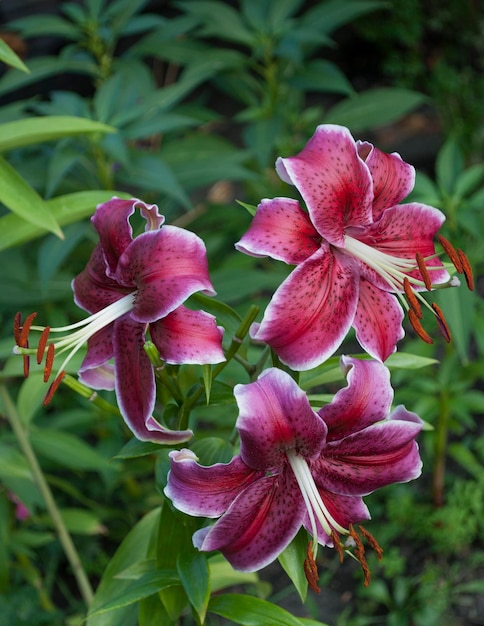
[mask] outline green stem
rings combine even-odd
[[[445,480],[446,456],[448,433],[449,407],[449,400],[447,392],[444,389],[441,394],[440,410],[436,426],[435,439],[435,456],[432,485],[432,499],[435,507],[440,507],[444,505],[445,501]]]
[[[63,520],[30,442],[6,387],[1,384],[0,389],[0,395],[3,401],[7,417],[21,449],[29,464],[33,475],[43,498],[48,512],[56,529],[61,544],[72,569],[85,604],[89,607],[93,598],[93,591],[88,578],[84,570],[78,553]]]

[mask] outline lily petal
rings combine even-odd
[[[377,361],[362,360],[344,356],[341,359],[342,368],[347,371],[348,386],[338,391],[331,402],[320,409],[318,413],[328,426],[327,442],[334,441],[359,431],[383,419],[388,415],[393,398],[393,390],[391,386],[389,370],[381,363]]]
[[[239,409],[239,415],[236,424],[241,440],[241,458],[249,467],[266,470],[282,467],[286,461],[286,450],[295,449],[303,456],[309,458],[317,456],[321,451],[325,441],[326,427],[324,423],[310,405],[306,395],[288,373],[276,368],[271,368],[264,371],[255,382],[243,385],[239,384],[234,387],[234,393]]]
[[[113,340],[115,365],[115,386],[119,409],[127,424],[137,438],[143,441],[156,441],[155,434],[151,437],[147,427],[147,420],[151,417],[155,402],[155,386],[153,368],[143,349],[145,338],[145,326],[134,321],[127,314],[114,322]]]
[[[88,262],[84,270],[73,279],[72,283],[72,287],[74,294],[74,300],[77,305],[92,314],[97,312],[133,291],[133,287],[123,287],[106,275],[106,264],[102,248],[99,243],[94,249]]]
[[[362,277],[360,281],[358,304],[353,324],[358,342],[368,354],[377,359],[384,361],[396,350],[396,343],[405,336],[402,324],[404,313],[395,295],[377,288]]]
[[[328,245],[324,244],[314,255],[297,267],[278,289],[266,309],[262,322],[255,332],[251,331],[251,335],[254,339],[266,342],[275,350],[282,361],[294,369],[305,370],[316,366],[332,355],[342,342],[351,326],[356,311],[359,279],[352,259],[337,252],[331,253]]]
[[[332,125],[322,125],[317,127],[316,131],[300,153],[294,157],[279,158],[276,163],[276,170],[282,179],[295,185],[305,200],[311,219],[318,232],[330,243],[342,247],[344,243],[344,230],[348,225],[363,226],[372,223],[372,204],[373,196],[371,176],[368,168],[358,154],[355,142],[348,129],[340,126]]]
[[[256,571],[274,561],[293,539],[302,524],[305,510],[300,492],[292,472],[285,472],[281,475],[262,478],[248,486],[234,501],[227,511],[211,528],[196,532],[193,538],[195,546],[204,551],[220,550],[233,567],[241,571]]]
[[[218,463],[209,467],[202,466],[197,462],[197,458],[193,452],[189,450],[174,451],[169,453],[171,464],[167,485],[164,491],[165,495],[171,499],[176,508],[187,514],[194,516],[217,517],[223,514],[227,510],[231,503],[248,485],[264,476],[264,472],[250,468],[241,460],[240,456],[236,456],[227,464]]]
[[[321,458],[313,463],[312,468],[316,483],[335,493],[351,496],[363,496],[375,490],[393,483],[404,482],[417,478],[420,474],[422,465],[415,439],[422,427],[422,422],[415,414],[408,411],[403,407],[402,406],[387,419],[337,441],[328,443]]]
[[[401,202],[413,189],[415,182],[415,168],[402,160],[401,156],[397,153],[386,154],[367,142],[356,141],[359,155],[364,160],[370,171],[373,181],[373,221],[377,220],[383,211]]]
[[[286,198],[276,198],[271,200],[265,199],[259,205],[256,213],[248,230],[234,247],[239,251],[254,256],[267,256],[291,264],[298,265],[312,255],[320,246],[321,238],[312,224],[307,214],[301,208],[297,201]]]
[[[202,291],[210,296],[215,294],[209,278],[205,246],[202,240],[196,235],[181,228],[170,226],[163,226],[160,231],[146,231],[134,239],[119,259],[115,279],[123,285],[135,284],[137,288],[137,298],[131,315],[137,322],[153,322],[165,316],[174,310],[195,292]]]
[[[193,311],[181,305],[165,317],[153,323],[149,327],[151,338],[159,351],[162,359],[173,364],[209,364],[223,362],[225,358],[221,345],[224,328],[217,326],[215,317],[203,311]]]
[[[87,385],[96,389],[101,389],[110,390],[114,389],[114,373],[113,366],[108,363],[114,357],[113,338],[113,326],[109,325],[98,332],[89,339],[87,353],[83,361],[79,370],[79,377],[80,381]]]

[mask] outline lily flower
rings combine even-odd
[[[320,125],[298,156],[277,159],[276,169],[282,181],[296,186],[306,205],[307,211],[295,200],[282,197],[262,200],[249,229],[235,246],[238,250],[253,256],[268,256],[297,266],[274,294],[259,325],[254,325],[251,334],[254,339],[266,342],[274,349],[284,363],[297,370],[311,369],[323,362],[336,351],[353,325],[360,345],[373,357],[383,361],[395,351],[397,342],[403,337],[403,307],[407,310],[411,324],[421,338],[431,343],[432,339],[421,326],[422,307],[428,307],[436,318],[446,340],[450,340],[450,332],[442,312],[437,305],[429,306],[420,291],[459,285],[457,277],[451,278],[436,254],[433,238],[446,218],[438,209],[418,203],[399,204],[413,188],[415,172],[397,153],[385,154],[368,142],[355,142],[347,128],[334,125]],[[472,273],[464,252],[454,250],[451,243],[441,237],[441,243],[459,272],[464,273],[468,284],[472,282]]]
[[[194,545],[202,551],[220,550],[235,569],[254,572],[272,562],[288,545],[303,525],[313,538],[308,550],[307,573],[309,583],[315,584],[314,570],[318,544],[334,547],[341,556],[353,546],[365,573],[365,580],[369,580],[362,539],[352,525],[371,516],[361,497],[390,483],[405,482],[420,476],[421,463],[415,438],[423,425],[418,416],[399,405],[390,413],[393,396],[388,369],[380,362],[342,357],[341,364],[347,374],[348,386],[337,393],[332,402],[315,413],[307,397],[288,373],[276,368],[266,369],[254,383],[236,385],[234,391],[239,410],[236,426],[240,436],[240,453],[229,463],[202,467],[193,452],[187,449],[170,452],[171,468],[165,493],[179,510],[190,515],[219,518],[214,525],[199,529],[193,536]],[[361,527],[360,532],[381,555],[381,549],[369,533]],[[346,545],[340,539],[346,535]]]
[[[181,228],[165,225],[156,205],[149,205],[137,199],[123,200],[116,197],[98,206],[92,221],[101,241],[95,248],[86,267],[72,282],[75,303],[92,315],[70,326],[54,328],[33,325],[35,314],[29,315],[23,323],[17,314],[14,332],[18,353],[24,354],[24,370],[27,375],[29,354],[36,354],[39,365],[45,357],[44,380],[49,381],[56,355],[67,353],[43,403],[48,403],[64,376],[67,364],[75,353],[87,342],[87,353],[79,371],[79,380],[96,389],[115,389],[120,411],[127,424],[138,439],[163,443],[176,443],[188,440],[192,434],[191,430],[169,431],[152,417],[156,391],[153,367],[144,349],[148,332],[163,361],[172,364],[192,363],[201,364],[219,363],[225,359],[221,345],[223,329],[217,326],[215,318],[207,313],[186,308],[181,303],[198,290],[210,295],[215,293],[209,278],[205,246],[198,236]],[[137,208],[146,222],[145,232],[134,238],[130,219]],[[32,329],[41,332],[37,350],[29,348],[28,337]],[[52,333],[59,333],[61,338],[51,341]]]

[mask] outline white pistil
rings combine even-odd
[[[318,520],[326,534],[331,537],[333,530],[341,534],[347,535],[349,531],[341,526],[333,517],[330,513],[322,500],[306,460],[294,450],[286,451],[287,457],[295,476],[307,509],[311,524],[313,539],[313,553],[316,553],[318,541],[318,533],[316,523],[316,519]]]
[[[93,335],[107,326],[133,309],[136,293],[137,292],[133,292],[112,303],[103,309],[85,319],[71,325],[60,327],[50,328],[50,333],[68,332],[75,329],[75,332],[53,341],[56,350],[56,354],[60,354],[70,349],[69,353],[59,369],[59,372],[64,371],[68,363],[76,353]],[[45,327],[32,325],[31,330],[43,331]]]

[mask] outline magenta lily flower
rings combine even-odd
[[[260,325],[254,325],[251,334],[254,339],[266,342],[274,349],[284,363],[297,370],[310,369],[322,363],[336,351],[353,325],[360,345],[373,357],[383,361],[396,350],[396,343],[405,335],[402,327],[403,311],[398,299],[409,313],[410,323],[424,340],[433,342],[421,325],[422,305],[430,307],[420,294],[422,290],[459,284],[458,279],[452,279],[436,255],[433,239],[446,217],[436,208],[418,203],[399,204],[414,187],[414,168],[402,160],[398,154],[385,154],[366,142],[355,142],[347,128],[333,125],[321,125],[298,156],[277,159],[276,168],[282,180],[297,187],[307,207],[306,212],[296,200],[285,198],[265,199],[260,203],[250,228],[235,246],[239,251],[255,256],[268,256],[297,266],[277,290],[267,308]],[[435,304],[432,310],[446,339],[450,339],[450,333],[441,311]],[[446,251],[454,250],[447,241]]]
[[[198,236],[181,228],[163,225],[164,219],[159,213],[157,205],[149,205],[137,199],[125,200],[115,198],[98,206],[92,220],[100,239],[86,267],[72,282],[75,303],[91,314],[86,320],[61,328],[32,327],[33,315],[22,324],[18,320],[15,334],[19,352],[28,354],[27,337],[29,330],[38,330],[42,332],[36,359],[41,363],[47,345],[45,376],[48,381],[53,364],[54,353],[69,351],[46,398],[47,403],[64,375],[67,363],[79,348],[87,342],[88,350],[79,371],[79,377],[82,382],[96,389],[115,389],[121,414],[133,433],[141,440],[169,443],[184,442],[192,436],[191,430],[170,431],[153,418],[156,388],[153,367],[143,347],[149,335],[159,352],[161,359],[171,364],[193,363],[200,364],[218,363],[225,359],[221,345],[223,329],[217,325],[214,317],[202,311],[190,310],[181,304],[198,290],[210,295],[215,293],[209,278],[205,246]],[[146,231],[134,238],[130,219],[137,208],[146,222]],[[48,344],[50,334],[60,332],[64,336]]]
[[[361,540],[351,525],[371,517],[361,497],[390,483],[410,481],[420,475],[421,463],[415,438],[421,429],[422,423],[418,416],[399,406],[390,413],[393,392],[387,368],[379,362],[342,357],[342,366],[347,373],[348,386],[337,393],[332,402],[317,412],[312,409],[306,395],[286,372],[276,368],[266,369],[254,383],[236,386],[234,391],[239,410],[237,428],[240,435],[240,453],[229,463],[202,467],[191,450],[171,451],[171,468],[165,493],[177,508],[190,515],[219,518],[214,525],[198,530],[193,537],[194,545],[203,551],[220,550],[235,568],[244,571],[254,571],[272,562],[293,539],[302,525],[313,537],[311,560],[314,564],[318,544],[335,547],[342,555],[340,536],[348,535],[361,546]],[[360,551],[360,561],[365,562]]]

